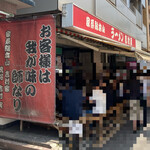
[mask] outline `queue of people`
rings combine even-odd
[[[97,63],[93,63],[85,64],[83,62],[81,67],[81,63],[73,62],[73,64],[69,58],[69,61],[65,61],[62,65],[62,71],[61,75],[57,74],[56,78],[57,84],[56,90],[57,90],[56,110],[60,113],[62,117],[61,132],[61,140],[68,139],[67,142],[69,147],[69,141],[75,137],[83,143],[88,140],[92,147],[94,146],[94,142],[97,147],[102,147],[104,143],[108,140],[108,135],[111,136],[113,135],[111,130],[120,129],[120,125],[125,121],[129,119],[133,122],[133,133],[137,133],[135,132],[147,124],[147,118],[146,114],[147,106],[147,96],[148,78],[146,78],[150,72],[144,72],[141,64],[134,61],[129,62],[117,63],[103,63],[103,67],[100,73],[97,73],[96,67]]]

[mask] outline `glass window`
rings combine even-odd
[[[135,9],[134,11],[135,7],[141,14],[141,8],[142,4],[141,6],[141,0],[130,0],[130,8],[134,13]]]

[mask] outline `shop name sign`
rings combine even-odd
[[[55,19],[51,16],[44,17],[40,17],[36,19],[23,20],[19,21],[6,22],[4,21],[0,22],[0,78],[0,117],[31,121],[43,123],[53,123],[55,120],[55,46],[56,42],[55,41],[55,33],[56,29],[55,24]]]
[[[62,20],[62,26],[65,28],[71,29],[81,33],[83,33],[101,38],[108,40],[109,40],[132,47],[136,48],[136,39],[124,33],[116,28],[101,20],[85,11],[74,5],[70,3],[71,4],[67,4],[63,5],[63,12],[64,14]]]

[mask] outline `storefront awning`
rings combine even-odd
[[[144,60],[148,62],[150,62],[150,56],[148,56],[144,54],[137,52],[136,51],[135,55],[138,61],[139,60]]]
[[[73,42],[90,49],[101,52],[102,53],[117,54],[124,55],[130,57],[134,57],[138,59],[139,60],[144,60],[150,62],[150,53],[146,52],[142,50],[138,50],[134,49],[134,51],[131,47],[120,44],[114,42],[101,39],[85,35],[78,33],[73,32],[65,29],[58,29],[57,27],[57,34],[58,38],[62,38]]]

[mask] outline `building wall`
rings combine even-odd
[[[147,48],[146,28],[143,24],[142,14],[140,14],[136,9],[134,13],[129,7],[130,5],[129,0],[126,0],[126,2],[125,4],[123,0],[116,0],[116,5],[114,5],[108,0],[41,0],[35,0],[36,4],[36,7],[32,8],[24,9],[22,9],[17,12],[18,14],[37,13],[49,11],[58,10],[62,11],[62,5],[65,3],[73,3],[80,7],[81,8],[94,15],[106,22],[114,26],[120,30],[133,37],[142,42],[142,46],[143,48]],[[142,3],[144,7],[144,1],[142,0]]]
[[[97,16],[110,24],[121,30],[127,34],[132,36],[138,40],[142,41],[142,47],[146,48],[147,46],[146,29],[146,28],[143,24],[142,15],[137,11],[136,10],[135,14],[121,1],[123,0],[116,0],[116,6],[110,4],[108,1],[104,0],[96,0],[96,16]],[[137,26],[138,23],[139,25],[141,21],[141,27]]]
[[[17,5],[7,2],[3,0],[0,0],[0,11],[6,11],[7,13],[11,13],[15,14],[16,13]]]
[[[58,9],[58,0],[34,0],[35,2],[35,7],[21,9],[17,10],[17,14],[20,15],[29,14],[33,14],[42,12],[46,12],[53,11]]]
[[[58,0],[59,7],[60,11],[62,8],[62,4],[67,3],[73,3],[87,11],[91,14],[95,15],[96,1],[94,0]]]
[[[0,118],[0,126],[2,126],[15,121],[16,120],[12,119]]]

